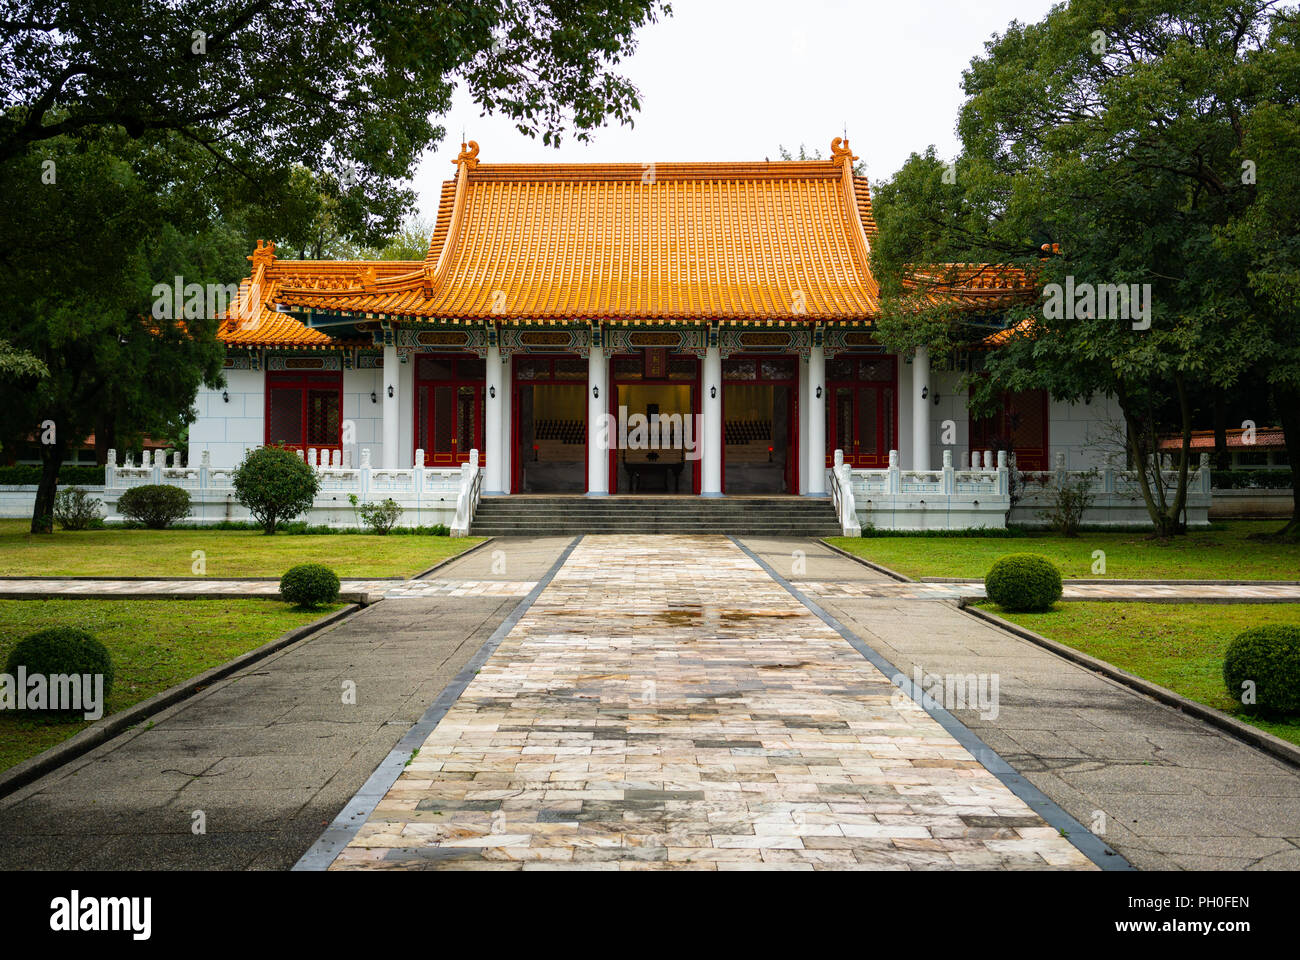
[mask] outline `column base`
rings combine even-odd
[[[721,498],[725,496],[725,494],[721,492],[703,492],[698,495],[704,498]]]

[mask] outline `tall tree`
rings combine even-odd
[[[92,431],[184,429],[198,384],[218,382],[221,354],[210,310],[169,318],[152,315],[153,286],[180,276],[184,285],[229,284],[244,272],[243,254],[255,236],[286,238],[289,248],[327,257],[344,248],[381,248],[395,235],[414,202],[408,182],[418,157],[445,135],[436,119],[450,108],[454,88],[462,83],[483,109],[511,117],[520,131],[554,145],[569,130],[580,140],[610,118],[630,124],[639,92],[613,70],[635,47],[634,30],[670,10],[661,0],[104,0],[0,0],[0,315],[15,358],[34,357],[49,372],[32,387],[0,381],[0,401],[6,413],[0,432],[10,438],[40,435],[44,468],[33,516],[33,530],[48,529],[61,458]]]
[[[926,342],[948,350],[982,332],[961,326],[938,294],[955,279],[941,270],[918,273],[910,264],[965,261],[1013,263],[1034,272],[1047,292],[1077,291],[1055,311],[1049,298],[1005,317],[1017,332],[987,356],[985,377],[976,380],[975,404],[986,406],[1000,389],[1046,388],[1060,400],[1077,401],[1095,393],[1116,397],[1125,416],[1130,461],[1147,467],[1155,456],[1159,409],[1167,396],[1176,399],[1183,442],[1177,482],[1167,491],[1157,472],[1138,471],[1153,524],[1162,536],[1178,531],[1186,495],[1193,395],[1232,385],[1267,356],[1272,327],[1248,289],[1249,249],[1221,242],[1223,233],[1254,204],[1257,188],[1242,175],[1243,132],[1271,95],[1250,81],[1250,62],[1267,46],[1270,25],[1287,16],[1272,4],[1235,0],[1078,0],[1055,8],[1037,25],[1012,24],[963,75],[966,97],[959,124],[963,153],[950,165],[932,154],[917,155],[876,195],[881,237],[874,252],[886,302],[881,334],[898,346]],[[1096,294],[1122,289],[1138,293],[1138,310],[1096,301]]]

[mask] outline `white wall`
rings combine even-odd
[[[1051,400],[1049,407],[1049,443],[1051,454],[1049,466],[1055,465],[1056,453],[1065,453],[1067,469],[1080,470],[1106,467],[1108,458],[1114,461],[1110,465],[1117,467],[1125,466],[1121,445],[1124,429],[1123,415],[1116,400],[1097,396],[1088,404],[1081,403],[1073,405]]]
[[[210,451],[212,467],[233,467],[240,461],[246,448],[261,446],[265,437],[265,375],[263,371],[226,370],[229,403],[222,400],[222,390],[200,389],[195,406],[197,417],[189,432],[189,463],[197,465],[203,451]],[[357,448],[353,453],[353,465],[359,465],[360,449],[369,447],[373,464],[382,463],[382,369],[344,370],[342,418],[353,421]],[[404,402],[401,431],[403,453],[399,461],[404,467],[413,464],[413,366],[405,363],[401,371]],[[373,391],[378,402],[372,402],[370,395]]]
[[[221,389],[200,388],[195,405],[197,418],[189,430],[188,462],[197,464],[203,451],[209,451],[213,466],[228,467],[236,465],[243,456],[245,448],[261,445],[264,439],[264,408],[265,402],[264,375],[261,371],[226,370],[228,402],[223,401]]]

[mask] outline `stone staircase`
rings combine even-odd
[[[784,497],[740,497],[706,498],[687,496],[619,496],[601,497],[529,495],[482,498],[470,529],[473,536],[530,536],[596,534],[690,534],[799,537],[839,536],[841,532],[830,498]]]

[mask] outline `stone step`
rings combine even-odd
[[[602,498],[528,496],[484,498],[480,503],[470,532],[476,535],[513,536],[575,535],[580,533],[630,535],[639,534],[684,534],[816,537],[840,534],[830,498],[766,497],[720,498],[643,496]]]

